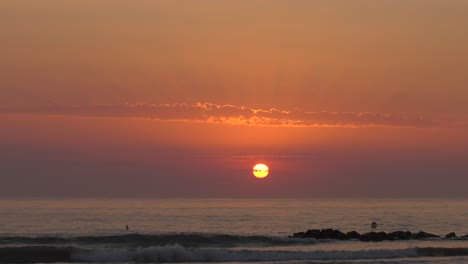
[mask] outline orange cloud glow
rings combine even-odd
[[[435,127],[442,126],[441,122],[420,117],[400,116],[387,114],[364,112],[329,112],[325,111],[313,112],[298,109],[288,110],[283,110],[275,108],[265,109],[255,109],[250,107],[227,104],[203,103],[199,102],[194,104],[181,103],[167,104],[132,103],[77,106],[62,106],[58,105],[40,108],[28,109],[0,109],[1,113],[24,113],[79,116],[125,118],[145,118],[169,121],[179,121],[202,122],[218,124],[276,127],[370,127],[374,126],[393,127]]]

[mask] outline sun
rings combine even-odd
[[[258,178],[263,178],[267,177],[269,173],[269,169],[267,165],[260,163],[258,164],[256,164],[253,168],[253,175]]]

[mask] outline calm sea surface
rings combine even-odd
[[[147,262],[258,262],[357,263],[468,263],[468,239],[445,239],[375,242],[321,240],[288,238],[292,233],[312,229],[334,228],[346,232],[355,230],[361,233],[371,231],[370,223],[374,221],[378,223],[377,231],[407,230],[416,232],[421,230],[443,236],[451,231],[461,236],[468,235],[468,199],[441,200],[365,199],[339,199],[333,200],[299,199],[148,199],[141,200],[105,199],[37,200],[22,199],[0,200],[0,262],[15,262],[15,253],[31,257],[26,262],[91,262],[95,263],[112,262],[130,263]]]

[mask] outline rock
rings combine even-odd
[[[332,229],[322,229],[320,234],[320,238],[325,239],[332,239],[334,234],[334,230]]]
[[[468,239],[468,234],[464,236],[461,237],[464,239]]]
[[[419,239],[434,238],[438,238],[439,236],[432,234],[421,231],[418,233],[413,234],[412,238],[415,239]]]
[[[301,232],[295,233],[290,237],[297,238],[305,238],[326,239],[336,239],[343,240],[348,239],[347,235],[344,233],[338,230],[330,229],[324,229],[320,230],[316,229],[310,229],[305,232]]]
[[[412,238],[412,233],[408,231],[396,231],[388,234],[389,239],[392,240],[408,240]]]
[[[322,229],[320,233],[320,239],[334,239],[343,240],[347,239],[347,238],[346,234],[338,230],[330,229]]]
[[[345,234],[339,230],[329,228],[327,229],[310,229],[305,232],[298,232],[288,237],[295,238],[304,238],[327,239],[335,239],[339,240],[354,239],[358,239],[361,241],[373,241],[396,240],[422,239],[433,238],[439,238],[441,237],[436,235],[422,231],[416,233],[412,233],[409,231],[395,231],[390,233],[382,232],[373,232],[361,234],[355,231],[351,231]],[[444,236],[448,239],[453,238],[457,238],[456,234],[452,232]],[[460,238],[464,239],[468,239],[468,234]]]
[[[293,233],[292,237],[291,235],[290,237],[295,238],[306,238],[306,236],[305,232],[296,232],[298,233]]]
[[[369,232],[371,233],[366,233],[361,235],[359,239],[361,241],[370,241],[374,242],[386,240],[389,240],[389,237],[387,233],[383,232]]]
[[[340,240],[344,240],[348,239],[347,235],[344,233],[338,230],[335,230],[335,236],[338,237],[336,238]]]
[[[453,232],[450,233],[445,236],[446,239],[450,239],[455,238],[457,237],[455,233]]]
[[[311,238],[320,239],[321,237],[321,231],[317,229],[313,229],[311,230],[307,230],[305,234],[306,234],[306,237]]]
[[[349,231],[351,232],[347,232],[346,235],[348,239],[359,239],[361,235],[357,232],[355,231]]]

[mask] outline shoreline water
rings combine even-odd
[[[102,263],[113,262],[123,263],[127,262],[142,263],[214,262],[253,262],[276,261],[352,261],[365,261],[369,263],[382,263],[380,261],[404,258],[414,260],[425,258],[425,262],[418,263],[432,263],[442,257],[468,260],[468,243],[463,247],[416,247],[369,249],[357,248],[345,250],[327,249],[319,249],[311,247],[301,249],[293,248],[287,250],[283,248],[239,248],[193,247],[183,247],[179,245],[175,245],[122,248],[97,248],[70,246],[20,246],[0,247],[0,263],[45,263],[54,262],[77,263]]]
[[[379,222],[378,232],[389,232],[397,230],[410,230],[414,233],[422,230],[442,236],[455,231],[460,237],[468,233],[468,200],[364,200],[356,199],[333,201],[306,199],[244,199],[240,200],[222,199],[197,199],[101,200],[97,199],[81,200],[70,200],[60,201],[0,200],[0,213],[0,263],[39,263],[55,261],[66,263],[105,263],[109,262],[126,263],[196,262],[303,263],[352,263],[379,264],[386,263],[423,264],[468,263],[468,240],[458,239],[433,238],[374,242],[364,242],[353,239],[347,240],[305,238],[288,238],[291,234],[313,228],[336,228],[342,230],[356,230],[364,234],[372,231],[369,225],[372,221]],[[125,230],[127,224],[130,230]]]

